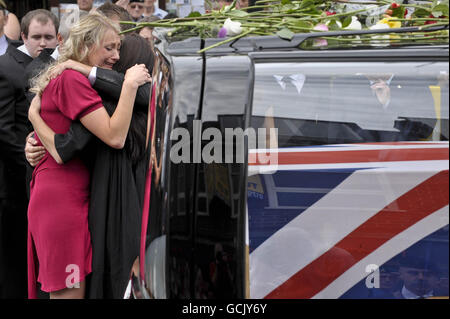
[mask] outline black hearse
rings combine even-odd
[[[429,271],[433,293],[425,297],[448,295],[448,71],[448,40],[441,45],[366,43],[349,45],[334,39],[372,34],[376,37],[389,37],[388,30],[320,33],[320,37],[328,39],[328,46],[315,46],[318,34],[296,34],[290,42],[273,36],[243,38],[198,54],[199,50],[220,41],[216,39],[191,38],[178,41],[168,40],[166,30],[156,29],[156,59],[153,72],[156,128],[154,133],[150,207],[146,232],[144,273],[133,281],[132,290],[135,298],[398,298],[405,289],[405,271]],[[239,146],[239,138],[226,139],[227,129],[249,129],[276,128],[275,135],[266,135],[266,147],[277,154],[277,163],[270,165],[257,160],[248,161],[262,150],[249,148],[250,139],[244,138],[244,161],[240,162],[238,149],[232,155],[226,145]],[[213,149],[214,161],[205,158]]]

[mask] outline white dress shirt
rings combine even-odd
[[[8,42],[7,42],[5,34],[4,36],[3,34],[0,38],[0,55],[3,55],[6,51],[8,46]]]
[[[27,49],[25,45],[22,45],[17,48],[17,49],[22,52],[31,57],[32,57],[28,50]]]

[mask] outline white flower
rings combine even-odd
[[[232,21],[230,18],[227,18],[223,26],[227,31],[227,36],[234,36],[240,34],[242,31],[241,23]]]
[[[389,25],[383,23],[379,23],[377,24],[376,24],[370,27],[369,29],[372,30],[389,29],[390,28]]]
[[[373,34],[372,39],[376,41],[372,41],[372,46],[389,46],[389,42],[390,36],[388,35],[374,35]],[[371,30],[377,30],[388,29],[390,28],[389,25],[388,25],[384,23],[379,23],[375,25],[374,25],[369,28]]]
[[[362,30],[362,26],[357,17],[356,16],[352,16],[352,22],[345,28],[343,29],[350,30]]]

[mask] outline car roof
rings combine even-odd
[[[322,37],[333,37],[337,39],[350,36],[354,37],[365,35],[390,34],[396,34],[418,32],[423,32],[424,30],[418,27],[407,27],[395,29],[344,31],[338,31],[314,33],[301,33],[295,34],[291,40],[284,40],[277,36],[268,36],[244,37],[232,42],[211,49],[204,52],[208,55],[224,55],[232,53],[245,54],[253,52],[288,51],[318,51],[301,45],[306,43],[306,40]],[[199,50],[219,43],[223,39],[211,38],[203,39],[196,37],[186,39],[178,41],[166,38],[167,29],[156,29],[157,38],[167,40],[167,53],[171,55],[187,55],[198,54]],[[370,50],[407,48],[409,50],[420,48],[448,48],[448,38],[440,42],[436,41],[432,44],[417,42],[411,42],[402,44],[388,45],[356,45],[346,51],[358,49]],[[448,30],[448,26],[442,26],[438,27],[431,27],[426,30],[433,31]],[[330,48],[320,48],[320,51],[332,50]],[[332,48],[342,50],[342,47],[336,46]]]

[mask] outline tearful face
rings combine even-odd
[[[107,69],[112,69],[113,65],[119,60],[120,56],[120,52],[121,40],[118,34],[114,30],[110,29],[106,33],[103,40],[99,46],[94,45],[94,48],[90,52],[88,59],[88,63],[89,65]]]

